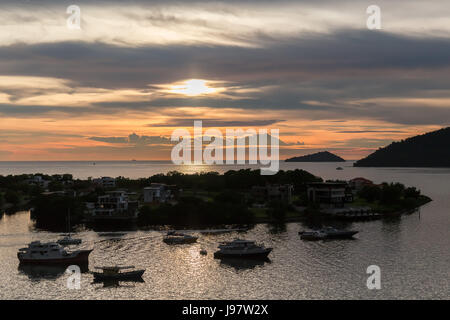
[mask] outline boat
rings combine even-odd
[[[259,245],[252,241],[237,239],[230,242],[223,242],[218,246],[219,250],[214,253],[214,258],[227,258],[231,257],[238,258],[248,258],[265,259],[269,254],[272,250],[272,248],[267,248],[263,245]]]
[[[306,240],[319,240],[326,239],[327,237],[326,233],[323,232],[319,230],[315,230],[317,231],[305,231],[299,232],[301,239]]]
[[[337,167],[336,170],[343,170],[343,168],[341,167]]]
[[[69,209],[67,217],[68,229],[68,235],[64,236],[64,238],[57,240],[57,243],[63,246],[76,245],[77,245],[81,244],[82,240],[80,239],[72,238],[70,232],[71,228],[70,219],[70,211]]]
[[[233,232],[244,232],[249,230],[245,228],[232,228],[230,229],[208,229],[200,231],[201,234],[209,235],[213,235],[226,233]]]
[[[198,237],[181,233],[179,233],[175,231],[169,231],[165,237],[164,236],[163,241],[167,244],[185,244],[194,243],[197,241]]]
[[[351,239],[354,235],[358,233],[358,231],[348,230],[339,230],[335,228],[330,227],[326,227],[318,230],[308,231],[300,231],[299,233],[301,237],[301,239],[308,240],[313,240],[334,239]]]
[[[63,246],[73,245],[77,245],[81,244],[82,240],[80,239],[73,238],[69,235],[70,236],[66,236],[61,239],[57,240],[57,243]]]
[[[62,246],[55,242],[50,242],[42,243],[39,241],[33,241],[27,247],[19,249],[17,255],[20,263],[31,264],[54,264],[63,263],[83,264],[88,263],[88,256],[94,250],[81,250],[67,251]]]
[[[358,233],[358,231],[350,230],[340,230],[335,228],[329,227],[325,227],[327,228],[322,229],[327,235],[327,239],[347,239],[351,238]]]
[[[146,269],[141,270],[137,270],[121,272],[121,270],[128,269],[134,269],[134,266],[105,266],[103,267],[96,267],[94,268],[103,270],[103,272],[91,272],[94,276],[94,280],[98,281],[113,280],[142,280],[142,276]]]

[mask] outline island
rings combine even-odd
[[[439,130],[416,136],[398,142],[394,142],[386,147],[379,149],[365,158],[359,160],[354,163],[354,167],[450,167],[450,126]]]
[[[315,223],[327,223],[328,219],[362,220],[379,219],[412,212],[431,200],[414,187],[405,186],[400,183],[386,183],[376,184],[362,176],[346,181],[326,181],[304,170],[299,169],[283,171],[271,176],[261,175],[260,170],[242,169],[228,171],[224,173],[208,172],[185,174],[176,171],[135,179],[123,177],[103,177],[92,179],[74,179],[71,174],[58,175],[32,174],[0,176],[0,207],[12,214],[19,211],[30,210],[30,217],[36,229],[66,232],[70,229],[120,230],[145,228],[162,229],[170,227],[182,228],[237,227],[250,227],[257,223],[268,223],[275,226],[287,222],[306,220]]]
[[[346,160],[334,154],[327,151],[321,151],[323,152],[318,152],[316,153],[303,156],[300,156],[286,159],[285,162],[345,162]]]

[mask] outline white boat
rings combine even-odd
[[[31,264],[49,264],[68,263],[83,264],[88,262],[88,257],[92,250],[79,250],[69,251],[65,250],[62,246],[55,242],[50,242],[42,243],[39,241],[33,241],[27,246],[29,247],[19,249],[17,255],[20,263]]]
[[[265,259],[269,254],[272,250],[272,248],[267,248],[263,245],[259,245],[252,241],[237,239],[230,242],[223,242],[218,246],[219,250],[214,253],[214,258],[228,258],[226,257],[235,258],[250,258]]]
[[[165,237],[163,239],[164,242],[168,244],[183,244],[194,243],[197,241],[198,237],[186,234],[180,233],[173,231],[169,231]]]

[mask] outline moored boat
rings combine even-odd
[[[315,231],[307,231],[299,232],[301,239],[306,240],[319,240],[326,239],[327,235],[319,230]]]
[[[301,239],[308,240],[312,240],[333,239],[349,239],[353,238],[354,235],[358,233],[358,231],[348,230],[340,230],[330,227],[326,227],[319,230],[307,231],[300,231],[299,233],[301,237]]]
[[[214,253],[214,258],[227,258],[229,257],[236,258],[266,259],[270,252],[274,249],[270,248],[267,248],[263,245],[259,245],[252,241],[237,239],[230,242],[223,242],[218,246],[219,250]]]
[[[169,231],[165,237],[163,239],[164,242],[168,244],[185,244],[194,243],[197,241],[198,237],[181,233],[180,233],[173,231]]]
[[[103,270],[103,272],[92,272],[93,276],[94,276],[94,280],[98,281],[111,280],[141,280],[144,273],[146,269],[121,272],[121,270],[127,269],[131,269],[136,268],[133,266],[107,266],[103,267],[96,267],[94,268]]]
[[[27,246],[29,247],[19,249],[17,255],[20,263],[33,264],[55,264],[64,263],[84,264],[88,263],[89,254],[94,250],[81,250],[67,251],[62,246],[55,242],[50,242],[42,243],[39,241],[33,241]]]

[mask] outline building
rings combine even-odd
[[[171,199],[173,196],[172,190],[173,186],[169,186],[165,184],[157,183],[151,183],[150,187],[145,187],[143,191],[144,199],[144,203],[164,203]]]
[[[34,175],[29,179],[27,181],[29,185],[35,185],[44,189],[47,189],[51,181],[49,180],[45,180],[42,176],[38,175]]]
[[[352,179],[349,181],[349,185],[352,189],[357,191],[361,190],[364,186],[369,186],[373,185],[373,182],[370,180],[366,179],[362,177],[359,177]]]
[[[115,178],[107,177],[103,177],[95,179],[92,180],[94,184],[100,185],[104,188],[111,188],[115,187]]]
[[[257,186],[253,186],[251,192],[254,199],[259,203],[265,203],[273,201],[280,201],[288,204],[292,203],[293,185],[289,184],[282,185],[275,185]]]
[[[99,196],[96,204],[92,209],[92,204],[88,205],[87,206],[93,218],[110,217],[137,217],[138,201],[130,201],[128,194],[124,191],[111,191],[102,196]]]
[[[317,203],[322,207],[343,207],[345,203],[353,201],[353,196],[351,192],[349,192],[347,184],[342,182],[319,182],[308,184],[307,193],[308,200],[312,202]]]

